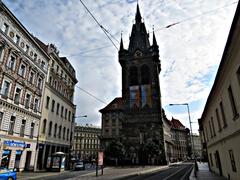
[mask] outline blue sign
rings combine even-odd
[[[26,146],[25,143],[26,142],[21,142],[13,141],[7,140],[9,141],[4,141],[3,144],[11,147],[19,147],[24,148]]]

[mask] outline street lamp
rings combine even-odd
[[[189,118],[190,130],[190,139],[192,143],[192,146],[194,158],[196,160],[195,154],[195,150],[193,138],[192,125],[190,114],[189,105],[188,103],[181,103],[179,104],[168,104],[171,106],[179,105],[180,106],[187,106],[188,114]]]

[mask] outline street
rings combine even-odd
[[[131,178],[125,178],[128,180],[159,180],[157,179],[166,180],[188,180],[190,174],[192,169],[193,165],[192,163],[183,163],[181,164],[175,164],[171,166],[167,169],[153,173],[146,174]]]

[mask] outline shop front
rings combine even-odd
[[[6,139],[1,139],[0,159],[0,167],[3,168],[13,169],[15,168],[18,170],[16,171],[29,170],[33,170],[34,163],[35,157],[34,158],[35,151],[33,152],[36,143],[21,141]]]

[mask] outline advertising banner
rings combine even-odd
[[[141,88],[141,95],[142,107],[144,107],[145,105],[149,105],[147,106],[152,107],[152,98],[151,85],[142,85]]]
[[[139,86],[130,86],[130,108],[132,108],[135,104],[138,108],[140,105],[140,93]]]

